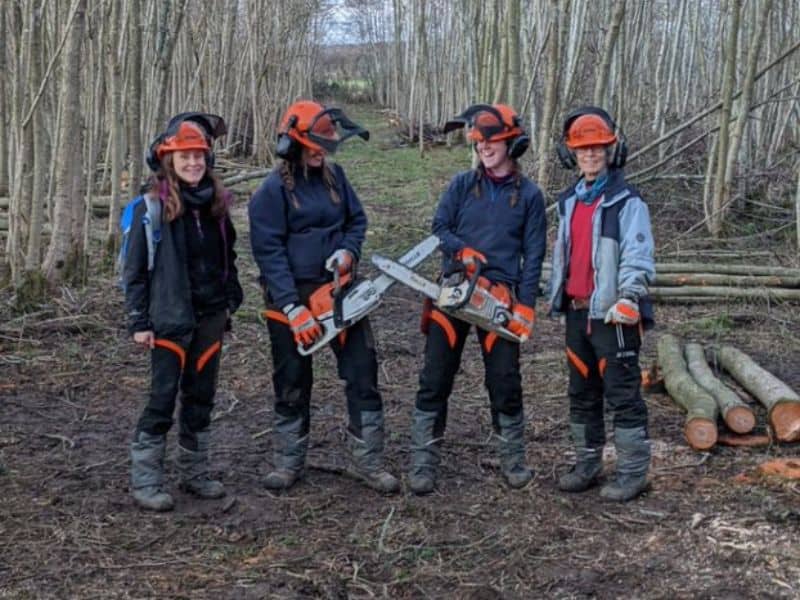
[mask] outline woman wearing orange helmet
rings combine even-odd
[[[172,509],[175,501],[164,488],[163,459],[177,394],[181,391],[180,426],[177,463],[183,490],[203,498],[219,498],[225,494],[223,484],[208,477],[209,425],[220,361],[221,342],[229,317],[242,303],[242,290],[238,281],[234,248],[236,234],[227,212],[232,198],[213,172],[212,140],[226,132],[222,118],[204,113],[183,113],[170,120],[166,131],[153,141],[146,161],[153,171],[145,197],[135,200],[123,271],[129,329],[136,343],[151,351],[151,389],[149,399],[138,422],[131,448],[131,482],[134,500],[143,508],[160,511]]]
[[[617,452],[616,477],[601,489],[600,495],[609,500],[628,501],[646,490],[650,451],[647,427],[647,409],[640,392],[639,354],[642,329],[652,324],[652,308],[647,296],[648,286],[654,279],[654,246],[648,209],[636,190],[626,183],[623,172],[627,151],[625,140],[607,111],[588,105],[572,112],[565,119],[558,154],[564,167],[579,169],[580,179],[561,194],[558,201],[559,229],[554,249],[550,299],[553,314],[566,314],[566,347],[569,369],[570,426],[576,452],[576,463],[559,481],[560,490],[580,492],[597,485],[602,466],[602,450],[605,442],[604,399],[614,415],[614,440]]]
[[[513,301],[513,315],[505,327],[524,340],[531,335],[535,315],[534,311],[546,242],[546,226],[543,196],[538,187],[522,173],[516,160],[528,149],[529,141],[515,112],[508,105],[473,105],[445,126],[445,131],[468,126],[467,138],[475,143],[480,163],[477,168],[456,175],[442,196],[433,220],[432,232],[439,237],[444,255],[444,277],[473,275],[480,264],[482,276]],[[428,303],[423,318],[423,329],[427,334],[424,366],[421,372],[412,423],[412,461],[409,482],[413,493],[426,494],[434,490],[440,458],[440,444],[445,431],[448,400],[471,324],[439,311]],[[519,359],[519,345],[477,328],[485,369],[485,385],[489,393],[493,432],[501,459],[502,476],[512,488],[524,487],[534,476],[526,464],[523,404]]]
[[[367,217],[342,168],[327,159],[346,138],[356,135],[368,140],[369,133],[349,120],[341,110],[325,107],[313,101],[303,100],[290,105],[281,119],[276,152],[281,160],[252,197],[249,207],[252,252],[259,267],[265,297],[273,363],[274,407],[274,470],[266,476],[265,485],[271,489],[286,489],[303,475],[310,427],[310,404],[313,373],[312,358],[299,353],[296,345],[310,346],[323,333],[309,307],[309,298],[316,289],[337,277],[353,277],[367,228]],[[345,335],[331,341],[331,347],[336,356],[339,375],[346,383],[351,459],[347,470],[367,485],[382,492],[397,492],[399,481],[384,469],[382,460],[384,435],[382,399],[377,387],[377,362],[373,336],[368,319],[364,318],[345,330]]]

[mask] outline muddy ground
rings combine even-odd
[[[37,312],[23,316],[12,312],[6,292],[0,318],[0,479],[0,598],[725,598],[800,598],[800,485],[756,478],[745,485],[733,479],[771,457],[800,455],[798,445],[749,449],[717,447],[707,454],[690,451],[682,435],[683,415],[665,394],[647,394],[654,453],[651,492],[625,506],[603,503],[596,489],[576,496],[558,492],[555,480],[572,458],[567,430],[566,371],[561,324],[541,317],[533,340],[522,348],[529,462],[536,470],[535,482],[518,492],[504,486],[490,439],[489,412],[477,342],[469,343],[451,400],[447,435],[438,490],[420,499],[407,491],[387,498],[344,476],[344,396],[330,352],[323,352],[316,364],[308,476],[286,494],[271,494],[260,485],[271,464],[271,372],[268,336],[255,317],[259,304],[242,197],[236,207],[242,281],[248,298],[226,341],[213,427],[213,474],[224,481],[229,495],[220,501],[201,501],[178,492],[173,462],[168,463],[168,478],[177,503],[174,513],[150,514],[137,509],[129,496],[127,447],[148,386],[148,360],[128,340],[121,325],[122,304],[112,276],[99,270],[85,292],[66,288]],[[643,363],[653,362],[658,333],[670,331],[692,340],[734,343],[799,390],[800,334],[795,305],[727,304],[657,307],[658,329],[645,339]],[[373,318],[389,434],[386,455],[391,472],[403,474],[408,464],[409,424],[424,341],[417,328],[420,301],[409,291],[396,286]],[[368,250],[393,253],[424,235],[425,223],[407,229],[409,215],[403,206],[372,203],[367,184],[364,201],[378,233],[368,240]],[[606,449],[606,472],[613,467],[613,449]],[[764,409],[757,408],[760,429],[764,427]]]

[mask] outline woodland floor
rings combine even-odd
[[[0,308],[0,487],[0,598],[757,598],[800,598],[800,486],[759,479],[743,485],[733,478],[774,456],[798,456],[798,444],[752,449],[717,447],[707,454],[690,451],[682,434],[683,414],[665,394],[647,394],[654,453],[651,492],[625,506],[601,502],[596,489],[576,496],[559,492],[555,481],[570,459],[562,324],[541,317],[533,341],[523,345],[522,371],[527,415],[528,460],[538,471],[533,484],[518,492],[504,486],[489,438],[489,413],[477,343],[469,343],[451,399],[444,458],[437,492],[418,498],[407,491],[386,498],[341,475],[345,455],[343,390],[330,351],[316,359],[309,469],[306,479],[284,494],[268,493],[260,483],[271,464],[271,366],[268,336],[255,317],[261,303],[247,233],[246,194],[235,205],[241,278],[247,298],[226,341],[213,424],[212,473],[224,481],[229,495],[220,501],[200,501],[178,492],[171,460],[167,474],[178,505],[173,513],[151,514],[135,508],[128,491],[128,444],[148,387],[148,360],[124,335],[121,296],[111,275],[98,266],[86,291],[62,289],[55,300],[24,316],[11,312],[8,291]],[[355,141],[338,159],[345,165],[372,221],[364,255],[377,251],[396,256],[425,235],[437,196],[449,177],[469,160],[464,149],[435,148],[420,162],[415,149],[394,147],[377,113],[367,115],[378,136],[367,146]],[[800,331],[795,305],[721,303],[689,306],[657,306],[658,328],[645,339],[643,366],[654,361],[656,336],[669,330],[693,341],[734,343],[800,391]],[[404,474],[408,463],[409,424],[424,341],[417,328],[420,301],[408,290],[396,285],[372,319],[379,349],[380,381],[388,420],[387,462],[394,474]],[[654,195],[651,205],[659,249],[694,223]],[[613,467],[613,453],[608,446],[606,471]],[[765,411],[756,408],[762,431]]]

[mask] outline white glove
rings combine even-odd
[[[350,251],[343,249],[338,249],[326,259],[325,264],[326,271],[334,272],[335,268],[338,267],[339,274],[343,275],[351,271],[353,266],[354,260],[352,253]]]
[[[605,316],[604,322],[625,325],[634,325],[638,323],[640,319],[640,315],[637,301],[626,298],[622,298],[617,301],[608,311]]]

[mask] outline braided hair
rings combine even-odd
[[[283,159],[279,161],[277,168],[283,184],[290,196],[293,207],[296,209],[300,209],[300,203],[295,191],[296,183],[295,185],[294,163]],[[330,164],[323,158],[322,169],[322,176],[323,182],[330,195],[333,204],[339,204],[341,200],[337,187],[337,182],[335,172]],[[308,169],[307,165],[303,165],[303,174],[304,178],[308,179]]]

